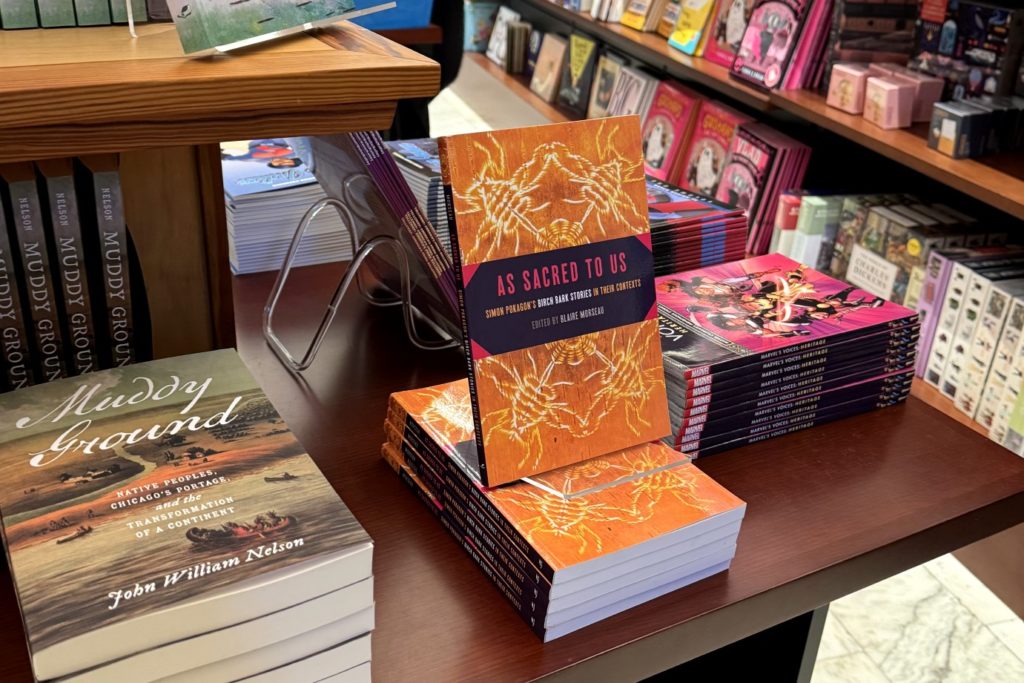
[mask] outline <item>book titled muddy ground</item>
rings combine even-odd
[[[19,390],[0,397],[0,510],[8,554],[37,678],[43,680],[72,673],[129,654],[276,611],[368,576],[371,545],[368,537],[295,438],[234,351],[226,350],[123,367]]]
[[[493,486],[661,437],[668,430],[667,405],[661,360],[639,118],[630,116],[439,138],[439,146],[461,310],[482,483]]]

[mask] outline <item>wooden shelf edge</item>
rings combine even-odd
[[[954,159],[928,147],[926,139],[909,129],[885,130],[875,126],[860,116],[845,113],[827,106],[824,98],[816,93],[801,90],[772,92],[771,99],[775,106],[851,140],[944,184],[959,190],[1019,218],[1024,219],[1024,160],[1020,164],[1020,177],[989,165],[982,159]]]
[[[434,45],[442,43],[443,35],[441,27],[435,24],[429,24],[423,27],[392,29],[382,29],[374,32],[391,41],[405,46],[422,45]]]
[[[988,438],[988,429],[973,420],[964,413],[957,409],[953,401],[941,394],[938,389],[930,385],[920,378],[914,378],[910,394],[948,417],[968,427],[977,433]]]
[[[489,75],[497,80],[553,123],[565,122],[577,119],[554,105],[545,101],[530,89],[525,77],[507,73],[500,67],[489,60],[484,54],[466,52],[465,56],[475,63]]]

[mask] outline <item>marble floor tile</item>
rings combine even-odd
[[[966,608],[972,612],[982,623],[989,624],[1006,621],[1017,618],[1014,612],[1008,607],[963,565],[952,555],[947,554],[929,562],[925,566],[943,585],[948,590],[954,594]]]
[[[888,679],[869,657],[864,652],[856,652],[835,657],[817,660],[811,679],[811,683],[890,683]]]
[[[861,651],[861,647],[849,633],[835,614],[830,611],[826,619],[816,659],[827,659],[855,653]]]
[[[1002,641],[1004,645],[1016,655],[1020,659],[1024,662],[1024,620],[1017,618],[1007,621],[988,625],[989,629]]]
[[[920,566],[833,603],[832,609],[853,638],[863,647],[864,651],[892,683],[928,683],[933,681],[975,683],[1001,683],[1005,681],[1024,681],[1024,664],[951,592],[924,567]]]

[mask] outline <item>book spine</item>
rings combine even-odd
[[[901,379],[861,397],[843,401],[833,397],[840,392],[820,395],[794,402],[788,406],[757,418],[744,420],[738,423],[731,420],[702,429],[698,427],[694,430],[687,428],[681,431],[677,438],[678,449],[687,452],[734,439],[744,435],[752,435],[774,430],[786,423],[804,419],[810,415],[821,415],[839,411],[854,414],[880,407],[891,405],[904,400],[910,391],[913,376],[906,374]]]
[[[841,365],[886,354],[891,351],[905,351],[917,342],[917,336],[912,329],[903,334],[894,334],[872,335],[856,342],[821,346],[796,355],[759,363],[753,363],[740,370],[730,370],[693,378],[686,380],[687,395],[694,396],[725,386],[734,381],[749,382],[753,375],[762,378],[777,376],[813,365]]]
[[[696,451],[686,451],[694,458],[707,456],[746,445],[755,444],[768,439],[774,438],[824,424],[836,420],[852,416],[847,412],[840,411],[819,415],[808,416],[803,419],[792,422],[772,430],[753,435],[744,436],[734,440],[703,447]]]
[[[119,175],[118,171],[102,171],[93,173],[93,185],[101,260],[101,273],[105,298],[110,344],[110,362],[113,367],[120,367],[135,362],[134,332],[129,278],[127,233]]]
[[[0,361],[8,389],[19,389],[34,383],[25,318],[15,265],[2,204],[0,207]]]
[[[953,334],[949,356],[939,384],[940,393],[955,401],[963,380],[968,353],[983,310],[983,305],[987,301],[991,286],[991,280],[978,273],[971,275],[965,294],[963,310]]]
[[[530,595],[500,574],[492,563],[483,555],[466,530],[442,504],[434,499],[404,470],[399,467],[398,472],[400,478],[407,487],[411,489],[476,564],[538,636],[544,639],[544,623],[543,615],[538,615],[531,607]],[[385,449],[394,448],[389,444],[385,444]]]
[[[553,568],[544,560],[533,546],[490,502],[486,496],[450,456],[446,454],[424,430],[421,425],[398,404],[392,400],[390,407],[395,424],[404,439],[413,439],[421,445],[420,454],[431,459],[438,471],[446,472],[466,495],[475,502],[479,510],[492,520],[508,539],[550,583],[554,577]]]
[[[938,388],[947,363],[953,339],[963,306],[971,271],[968,267],[958,264],[953,266],[940,313],[938,317],[923,380]]]
[[[921,340],[918,351],[918,362],[915,370],[918,377],[923,377],[931,350],[933,340],[946,290],[954,262],[944,254],[934,251],[929,257],[925,272],[925,279],[918,302],[918,312],[921,322]]]
[[[38,375],[41,381],[52,381],[67,376],[60,322],[42,213],[35,181],[23,180],[9,183],[12,214],[21,260],[25,292],[30,315]]]
[[[1002,333],[996,346],[992,363],[981,395],[976,418],[978,422],[988,429],[993,427],[998,405],[1010,376],[1015,353],[1024,331],[1024,300],[1017,298],[1012,302]]]
[[[463,274],[462,254],[450,176],[448,172],[447,149],[447,140],[443,137],[438,140],[438,146],[441,163],[443,188],[446,205],[455,279],[458,308],[462,327],[464,349],[470,393],[473,398],[472,405],[472,412],[474,423],[474,433],[479,461],[479,475],[483,484],[487,486],[487,473],[482,423],[477,394],[477,385],[472,350],[473,338],[470,334],[465,297],[465,285]]]
[[[77,375],[93,371],[99,368],[93,320],[93,311],[87,279],[81,225],[73,178],[69,176],[46,178],[49,218],[54,254],[60,275],[62,312],[67,345],[70,352],[70,369]]]

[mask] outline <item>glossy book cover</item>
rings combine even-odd
[[[556,574],[563,569],[628,548],[719,515],[744,508],[746,504],[690,463],[687,458],[662,442],[641,444],[584,462],[563,467],[525,481],[480,491],[486,499],[530,545]],[[439,435],[446,441],[466,435],[464,420],[449,428],[445,417],[434,410],[437,395],[460,406],[456,412],[464,416],[469,409],[468,386],[464,380],[442,385],[392,394],[392,401],[410,407],[407,416],[428,425],[431,438]]]
[[[439,147],[457,277],[482,481],[493,486],[661,437],[669,430],[655,306],[653,266],[638,118],[618,117],[440,138]]]
[[[665,316],[691,332],[710,347],[722,348],[721,360],[737,355],[759,353],[882,325],[916,321],[916,313],[906,308],[886,301],[841,281],[836,280],[780,254],[772,254],[658,278],[657,285],[659,306]],[[666,357],[671,357],[671,347],[666,344]],[[694,360],[686,357],[684,364]]]
[[[747,26],[753,5],[753,0],[719,0],[709,24],[710,35],[703,55],[705,59],[726,67],[731,67],[736,54],[738,50]]]
[[[775,162],[777,150],[766,142],[746,131],[742,125],[734,136],[715,196],[719,200],[739,208],[747,212],[748,217],[754,217],[760,197],[769,173]]]
[[[751,119],[728,107],[705,99],[700,105],[692,134],[684,155],[685,161],[682,166],[678,183],[684,188],[708,196],[715,196],[730,147],[739,125]]]
[[[261,615],[235,606],[212,615],[202,606],[239,592],[257,613],[278,597],[274,582],[309,563],[327,562],[371,541],[295,438],[233,349],[133,365],[23,389],[0,397],[0,507],[5,541],[37,678],[47,679],[80,670],[82,661],[96,664],[133,653],[128,642],[133,637],[150,638],[149,648]]]
[[[657,86],[643,126],[643,142],[644,168],[647,174],[663,180],[671,180],[678,166],[679,158],[688,143],[694,118],[700,105],[701,99],[695,92],[668,81],[663,81]]]
[[[732,74],[753,84],[769,89],[774,89],[780,85],[787,69],[811,3],[804,0],[759,0],[754,6],[742,40],[731,68]]]

